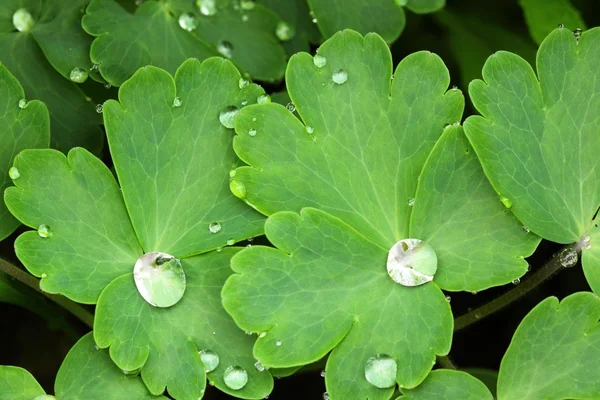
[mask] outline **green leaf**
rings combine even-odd
[[[25,98],[23,89],[17,80],[1,62],[0,65],[0,123],[2,127],[0,154],[0,194],[12,183],[8,172],[12,165],[14,156],[22,150],[29,148],[41,148],[49,146],[50,136],[50,122],[46,106],[41,101],[30,101],[24,109],[19,106],[19,101]],[[19,222],[12,216],[6,207],[4,201],[0,201],[0,241],[9,235],[19,226]]]
[[[591,288],[596,294],[600,294],[600,230],[599,226],[600,219],[596,217],[589,232],[589,236],[583,238],[581,260],[586,279]]]
[[[465,130],[482,163],[484,169],[493,186],[519,219],[532,231],[544,238],[559,243],[571,243],[576,241],[586,232],[600,203],[600,160],[597,156],[600,140],[597,131],[598,116],[590,110],[597,109],[600,99],[600,88],[592,84],[600,73],[596,66],[600,58],[600,49],[597,45],[600,35],[600,29],[593,29],[584,33],[578,43],[569,30],[558,29],[551,33],[541,46],[537,54],[538,80],[529,64],[513,53],[499,52],[489,58],[483,70],[484,81],[478,80],[471,83],[469,90],[475,106],[483,116],[471,116],[465,123]]]
[[[92,45],[91,52],[92,60],[99,65],[99,69],[103,77],[113,85],[119,86],[139,68],[148,65],[154,65],[173,73],[184,60],[193,57],[203,60],[211,56],[218,55],[223,46],[231,45],[231,59],[248,72],[256,79],[276,81],[282,78],[285,65],[285,53],[275,36],[275,29],[278,19],[276,15],[259,5],[248,11],[242,11],[232,2],[220,2],[214,15],[206,16],[201,14],[191,1],[173,0],[159,2],[151,0],[143,2],[132,15],[113,0],[92,0],[82,21],[84,29],[92,35],[97,36]],[[189,24],[193,32],[188,32],[180,26],[178,19],[184,13],[191,13],[194,22]],[[245,14],[247,21],[243,20]]]
[[[485,384],[494,397],[496,395],[497,391],[498,371],[484,368],[465,368],[461,370],[473,376]]]
[[[52,62],[66,77],[70,62],[84,63],[85,48],[79,47],[82,32],[72,32],[66,29],[73,26],[67,23],[72,19],[72,15],[57,14],[58,0],[41,3],[39,0],[10,0],[0,8],[0,47],[0,62],[4,63],[22,84],[28,99],[33,98],[41,100],[47,105],[50,112],[52,130],[51,143],[53,147],[65,152],[73,147],[82,146],[96,153],[100,151],[102,144],[102,133],[100,129],[100,119],[94,109],[94,105],[88,100],[82,90],[74,83],[67,80],[57,72],[48,61]],[[11,22],[14,12],[21,7],[27,8],[36,21],[30,32],[17,32]],[[56,25],[64,26],[65,30],[48,36],[48,29],[55,29]],[[65,53],[66,43],[76,49],[66,57]],[[73,12],[73,8],[67,7],[66,11]],[[43,42],[37,42],[40,37]],[[84,68],[90,67],[85,63]]]
[[[0,400],[30,400],[45,394],[44,390],[30,373],[24,369],[12,366],[0,366]]]
[[[422,384],[414,389],[402,389],[403,396],[401,396],[396,400],[492,400],[493,396],[485,385],[480,381],[467,373],[459,371],[439,369],[431,372]]]
[[[592,293],[580,292],[567,297],[560,302],[556,297],[550,297],[538,304],[523,320],[515,333],[511,343],[501,363],[498,386],[498,395],[500,400],[510,400],[517,399],[530,400],[545,399],[552,400],[597,398],[600,379],[600,331],[598,323],[600,316],[600,298]]]
[[[327,367],[326,383],[332,398],[389,398],[394,390],[378,390],[365,379],[365,362],[378,353],[392,356],[398,363],[397,381],[402,388],[418,386],[430,370],[435,354],[446,354],[451,338],[452,317],[440,289],[475,290],[509,282],[527,271],[523,257],[532,253],[540,239],[523,231],[518,221],[499,203],[459,125],[443,127],[460,119],[464,101],[459,90],[448,90],[449,74],[440,58],[428,52],[415,53],[400,62],[391,85],[391,57],[385,42],[374,33],[363,37],[352,31],[343,31],[324,43],[318,53],[328,61],[319,68],[309,54],[301,53],[291,58],[286,75],[289,93],[301,120],[279,104],[272,103],[245,107],[236,119],[235,151],[248,166],[237,168],[231,189],[253,207],[271,217],[266,224],[266,236],[279,250],[258,247],[244,250],[231,261],[235,273],[223,289],[224,306],[241,328],[254,332],[269,332],[255,344],[254,354],[265,366],[280,367],[303,365],[319,359],[332,350]],[[421,239],[432,245],[437,255],[439,267],[433,284],[410,288],[395,284],[386,273],[385,261],[390,248],[407,237]],[[344,70],[347,80],[336,84],[332,77]]]
[[[432,13],[442,9],[445,5],[446,0],[404,0],[406,3],[406,8],[415,13],[420,14]],[[402,2],[403,0],[395,0]]]
[[[519,0],[519,3],[523,10],[524,14],[531,36],[538,45],[541,44],[548,34],[552,32],[557,26],[561,24],[572,30],[577,28],[586,29],[585,24],[578,10],[573,6],[569,0]]]
[[[222,364],[207,377],[224,391],[244,398],[261,399],[271,391],[273,384],[271,374],[255,369],[251,349],[255,340],[237,328],[220,304],[220,288],[230,273],[228,260],[236,250],[221,250],[223,246],[262,234],[264,217],[233,196],[229,189],[230,170],[240,164],[232,149],[233,131],[220,124],[220,112],[231,106],[242,107],[264,93],[260,87],[250,84],[240,85],[241,76],[230,61],[212,57],[202,63],[191,59],[178,68],[175,78],[157,67],[143,67],[119,89],[119,101],[106,101],[103,112],[111,152],[121,188],[105,165],[82,149],[71,150],[68,159],[55,151],[27,150],[17,157],[16,165],[24,171],[18,187],[7,191],[7,202],[12,212],[28,226],[46,225],[51,235],[28,232],[17,238],[17,254],[31,272],[37,275],[46,274],[41,283],[43,289],[64,294],[79,301],[96,303],[95,338],[100,347],[110,347],[110,355],[120,368],[130,371],[141,370],[143,380],[153,394],[160,394],[166,388],[176,398],[198,400],[205,388],[205,373],[198,352],[205,349],[217,352]],[[158,251],[168,253],[181,260],[187,283],[183,298],[171,308],[156,308],[142,299],[131,273],[141,254]],[[228,366],[242,366],[248,372],[248,384],[235,392],[224,384],[223,375]]]

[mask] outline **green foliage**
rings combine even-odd
[[[518,0],[523,10],[531,36],[537,44],[541,44],[548,34],[560,24],[571,30],[586,28],[585,24],[580,15],[579,11],[573,6],[569,0]]]
[[[487,387],[480,381],[467,373],[458,371],[440,369],[431,372],[424,382],[415,389],[402,389],[403,395],[396,400],[492,400],[493,398]]]

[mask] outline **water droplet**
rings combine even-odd
[[[320,375],[320,376],[324,378],[326,375],[326,370],[321,370]]]
[[[199,353],[201,361],[205,368],[205,372],[208,373],[214,371],[218,367],[220,360],[219,355],[214,352],[210,350],[201,350]]]
[[[290,102],[290,103],[287,104],[286,107],[289,111],[293,113],[294,112],[296,111],[296,108],[294,104]]]
[[[96,108],[96,112],[98,113],[102,113],[103,111],[103,105],[101,104],[97,104],[95,110]]]
[[[315,24],[318,22],[317,18],[313,18],[312,21],[312,23],[316,23]]]
[[[254,363],[254,367],[255,367],[257,371],[262,372],[266,369],[265,368],[259,361],[257,361]]]
[[[265,332],[260,332],[258,336],[259,338],[263,338],[265,337],[267,333]]]
[[[313,58],[313,62],[316,67],[320,69],[321,68],[322,68],[326,65],[327,61],[326,57],[316,54]]]
[[[248,375],[246,371],[242,368],[238,366],[229,366],[225,371],[223,377],[224,382],[226,386],[233,390],[239,390],[243,388],[246,384],[248,380]]]
[[[410,207],[414,206],[415,199],[411,197],[411,198],[408,199],[408,206],[412,206]]]
[[[581,242],[580,245],[581,249],[587,250],[592,248],[591,241],[591,237],[589,236],[585,236],[579,241]]]
[[[30,31],[33,26],[35,22],[32,16],[28,11],[28,10],[24,8],[20,8],[13,14],[12,21],[14,26],[18,31],[22,32],[26,32]]]
[[[256,136],[257,132],[256,129],[252,129],[254,128],[250,129],[248,132],[248,135],[253,137]]]
[[[241,89],[247,86],[248,86],[249,82],[248,80],[242,77],[240,77],[238,83],[239,88]]]
[[[230,246],[234,245],[235,244],[235,240],[233,239],[228,239],[226,242],[227,245]]]
[[[196,5],[199,9],[202,15],[209,16],[215,15],[217,11],[216,4],[216,0],[197,0]]]
[[[41,278],[46,278],[48,275],[46,273],[42,273],[41,276]]]
[[[229,129],[233,129],[234,127],[234,122],[235,116],[239,113],[239,109],[237,107],[233,106],[227,106],[219,115],[219,120],[223,126]]]
[[[282,341],[281,340],[277,340],[275,343],[276,346],[279,347],[282,345]]]
[[[231,180],[230,183],[230,189],[233,194],[237,197],[243,200],[246,196],[246,189],[245,185],[241,182],[236,180]]]
[[[138,291],[144,300],[153,306],[158,307],[169,307],[174,305],[180,301],[186,289],[186,277],[180,260],[169,254],[158,252],[152,252],[142,255],[136,262],[133,270],[134,280]]]
[[[19,108],[23,109],[27,108],[28,104],[28,101],[25,99],[20,99],[18,103]]]
[[[310,134],[313,134],[314,132],[314,128],[312,126],[308,125],[306,127],[306,132]]]
[[[99,65],[95,63],[94,62],[90,68],[91,71],[97,71],[99,69]]]
[[[246,106],[248,103],[249,102],[245,100],[241,102],[241,106]]]
[[[437,268],[437,257],[435,252],[431,246],[425,242],[418,239],[409,239],[398,241],[390,250],[388,254],[387,265],[387,271],[392,280],[404,286],[417,286],[432,281]]]
[[[396,381],[397,365],[396,361],[388,355],[379,354],[368,359],[365,365],[365,377],[369,383],[378,388],[389,388],[395,385]]]
[[[451,297],[450,295],[446,295],[445,298],[446,301],[450,303],[451,301]]]
[[[181,28],[187,31],[192,31],[197,28],[197,20],[195,15],[191,13],[187,12],[183,13],[179,16],[178,22]]]
[[[526,233],[530,233],[530,230],[527,226],[523,225],[522,228],[522,230]]]
[[[235,177],[237,172],[235,171],[237,170],[233,169],[229,171],[229,176],[230,178],[234,178]]]
[[[52,236],[52,234],[48,225],[44,224],[41,224],[38,228],[38,230],[37,231],[39,236],[43,238],[48,238]]]
[[[240,8],[243,10],[250,10],[254,9],[256,4],[255,1],[256,0],[241,0],[240,3]]]
[[[348,77],[347,73],[342,69],[337,69],[339,70],[334,71],[332,75],[332,79],[334,83],[341,85],[347,81]]]
[[[221,247],[219,247],[215,250],[219,253],[222,252],[223,248]]]
[[[104,86],[105,89],[109,89],[113,86],[109,83],[105,83]]]
[[[577,42],[579,41],[582,34],[582,29],[580,28],[576,28],[573,32],[573,34]]]
[[[276,32],[275,32],[278,39],[282,41],[288,41],[292,39],[294,37],[295,33],[295,29],[294,25],[291,24],[284,21],[279,21],[276,27]]]
[[[504,196],[500,196],[500,200],[504,206],[508,209],[510,209],[512,206],[512,201],[508,198]]]
[[[71,81],[78,83],[82,83],[86,81],[88,77],[88,72],[83,68],[77,67],[72,69],[69,76]]]
[[[252,332],[250,331],[246,331],[244,332],[246,336],[247,334],[248,336],[252,335]]]
[[[513,280],[512,283],[513,285],[517,285],[520,284],[521,280],[520,282],[520,278],[517,278]]]
[[[222,228],[219,222],[211,222],[208,227],[210,232],[214,234],[215,234],[221,231]]]
[[[557,27],[560,29],[564,28],[564,24],[561,23],[560,25],[559,23]]]
[[[19,178],[20,177],[20,173],[18,169],[14,166],[10,168],[8,172],[9,176],[12,180],[15,180]]]
[[[572,267],[576,265],[578,260],[578,255],[575,249],[569,247],[561,251],[559,255],[559,261],[564,268],[568,268]]]
[[[324,392],[322,396],[323,400],[330,400],[330,396],[329,396],[328,392]]]
[[[242,16],[242,20],[243,22],[247,22],[249,19],[248,15],[244,14]]]
[[[182,105],[182,101],[180,97],[175,97],[173,101],[173,107],[180,107]]]
[[[250,237],[246,240],[249,242],[253,242],[254,240],[254,238],[252,237]]]
[[[271,99],[269,95],[265,94],[258,96],[257,101],[258,104],[266,104],[271,102]],[[255,121],[255,119],[252,120]]]
[[[224,40],[222,40],[217,43],[217,51],[222,55],[227,58],[231,58],[232,56],[233,50],[233,46],[231,42]]]
[[[256,116],[255,118],[254,116],[252,119],[253,122],[256,122],[257,120]]]

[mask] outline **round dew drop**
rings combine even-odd
[[[101,104],[97,104],[95,110],[96,108],[96,112],[98,113],[102,113],[103,111],[103,105]]]
[[[253,137],[256,136],[257,132],[256,129],[251,129],[248,131],[248,135]]]
[[[12,180],[15,180],[19,178],[20,177],[20,173],[18,169],[14,166],[10,168],[8,172],[9,176]]]
[[[282,345],[282,341],[281,340],[277,340],[275,343],[276,346],[279,347]]]
[[[279,21],[276,27],[276,32],[275,32],[278,39],[282,41],[288,41],[292,39],[295,35],[295,27],[291,24],[288,23],[284,21]]]
[[[88,72],[84,69],[79,67],[75,67],[77,68],[72,69],[69,76],[71,81],[72,81],[76,83],[82,83],[86,81],[88,77]]]
[[[235,244],[235,240],[233,239],[228,239],[226,242],[227,245],[230,246],[234,245]]]
[[[34,26],[35,22],[32,16],[26,8],[20,8],[13,14],[12,21],[15,28],[20,32],[26,32],[30,31],[33,26]]]
[[[235,390],[239,390],[243,388],[247,384],[248,380],[248,375],[246,371],[242,368],[238,366],[229,366],[225,371],[223,377],[224,382],[229,389]]]
[[[151,252],[143,255],[135,263],[133,271],[134,279],[138,292],[146,302],[153,306],[163,308],[170,307],[178,303],[182,298],[186,288],[186,277],[180,260],[171,255],[160,252]]]
[[[387,265],[387,272],[392,280],[404,286],[412,287],[424,284],[433,280],[435,272],[437,271],[437,257],[435,252],[431,246],[425,242],[418,239],[409,238],[397,242],[390,250],[388,254]]]
[[[327,61],[326,57],[316,54],[313,58],[313,62],[316,67],[320,69],[321,68],[322,68],[326,65]]]
[[[342,69],[337,69],[339,70],[334,71],[332,75],[332,78],[333,82],[340,85],[345,83],[347,81],[348,77],[347,73],[346,71]]]
[[[296,111],[296,108],[294,104],[290,102],[290,103],[287,104],[286,107],[289,111],[293,113],[294,112]]]
[[[262,372],[266,369],[265,368],[259,361],[256,361],[254,365],[254,367],[255,367],[257,371]]]
[[[378,388],[389,388],[394,386],[396,382],[397,364],[395,360],[389,356],[380,354],[368,359],[365,365],[365,377],[369,383]]]
[[[242,182],[235,180],[231,180],[230,183],[230,189],[233,194],[237,197],[243,200],[246,196],[246,190],[245,186]]]
[[[215,15],[217,11],[216,4],[216,0],[197,0],[196,5],[199,9],[202,15],[209,16]]]
[[[508,209],[509,209],[512,207],[512,203],[510,199],[505,196],[500,196],[500,200],[503,205]]]
[[[186,13],[181,14],[179,17],[178,22],[181,28],[187,31],[192,31],[197,28],[197,23],[196,16],[191,13],[186,12]]]
[[[18,104],[19,108],[23,109],[27,108],[28,104],[28,101],[25,99],[20,99]]]
[[[412,206],[410,207],[414,206],[415,200],[415,199],[411,197],[411,198],[408,199],[408,206]]]
[[[244,87],[248,86],[249,82],[249,81],[242,77],[240,77],[238,81],[238,85],[240,89],[244,88]]]
[[[175,97],[173,101],[173,107],[180,107],[182,105],[182,101],[180,97]]]
[[[222,228],[219,222],[211,222],[208,227],[209,228],[209,232],[215,234],[221,231]]]
[[[203,350],[199,352],[201,361],[205,368],[205,372],[208,373],[214,371],[218,367],[220,360],[219,355],[214,352],[210,350]]]
[[[230,41],[222,40],[218,42],[217,47],[217,51],[222,55],[227,58],[231,58],[232,56],[233,50],[233,46]]]
[[[306,132],[310,134],[313,134],[314,132],[314,128],[311,126],[307,125],[306,128]]]
[[[260,104],[266,104],[271,102],[271,99],[269,95],[265,94],[261,95],[257,98],[257,103]]]
[[[234,122],[235,116],[239,113],[239,109],[237,107],[233,106],[227,106],[219,115],[219,120],[223,126],[229,129],[233,129],[234,127]]]
[[[513,280],[512,283],[513,285],[517,285],[521,283],[519,282],[521,282],[519,278],[517,278]]]
[[[48,238],[52,236],[52,234],[48,225],[44,224],[41,224],[38,228],[37,233],[38,231],[38,235],[42,238]]]

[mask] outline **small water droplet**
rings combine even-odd
[[[450,303],[451,301],[451,297],[450,295],[446,295],[445,298],[446,301]]]
[[[41,276],[41,278],[46,278],[48,275],[46,273],[42,273]]]
[[[456,85],[452,85],[452,89],[455,90],[459,89],[458,88],[458,86]]]
[[[265,337],[267,333],[265,332],[260,332],[258,336],[259,338],[263,338]]]
[[[240,77],[238,81],[238,85],[240,89],[244,88],[244,87],[248,86],[249,82],[248,80],[242,77]]]
[[[573,32],[573,34],[577,42],[579,42],[580,38],[582,34],[582,29],[580,28],[576,28]]]
[[[326,370],[321,370],[320,375],[320,376],[324,378],[326,375]]]
[[[564,28],[564,24],[560,23],[562,24],[558,24],[557,27],[560,29]]]
[[[103,111],[103,105],[101,104],[97,104],[95,109],[97,113],[102,113]]]
[[[244,14],[243,14],[241,18],[243,22],[247,22],[249,19],[248,15]]]
[[[71,81],[78,83],[82,83],[86,81],[88,77],[88,73],[84,68],[76,67],[71,70],[69,77]]]
[[[42,238],[48,238],[52,236],[52,234],[48,225],[44,224],[41,224],[38,228],[37,233],[38,231],[38,235]]]
[[[219,355],[214,352],[210,350],[201,350],[199,353],[201,361],[205,368],[205,372],[208,373],[214,371],[218,367],[220,360]]]
[[[256,0],[241,0],[240,3],[240,8],[243,10],[250,10],[254,9],[256,4],[255,1]]]
[[[95,350],[99,350],[101,348],[97,345],[93,346],[95,347]]]
[[[246,371],[242,368],[238,366],[229,366],[225,371],[223,377],[224,382],[226,386],[233,390],[239,390],[243,388],[246,384],[248,380],[248,375]]]
[[[396,361],[388,355],[378,354],[377,355],[368,359],[365,365],[365,377],[369,383],[378,388],[389,388],[395,385],[396,381],[397,365]]]
[[[217,10],[216,4],[216,0],[197,0],[196,5],[199,9],[201,13],[202,14],[206,16],[211,16],[216,14]]]
[[[523,225],[522,228],[522,230],[526,233],[530,233],[530,230],[527,226]]]
[[[19,108],[23,109],[27,108],[28,104],[28,101],[25,99],[20,99],[18,103]]]
[[[253,242],[254,241],[254,237],[250,237],[246,240],[249,242]]]
[[[235,177],[237,172],[235,171],[237,170],[233,169],[229,171],[229,176],[230,178],[234,178]]]
[[[9,176],[12,180],[15,180],[19,178],[20,177],[20,173],[18,169],[14,166],[10,168],[8,172]]]
[[[266,369],[265,368],[259,361],[257,361],[254,363],[254,367],[255,367],[257,371],[262,372]]]
[[[408,206],[412,206],[410,207],[414,206],[415,199],[411,197],[411,198],[408,199]]]
[[[340,85],[345,83],[347,81],[348,77],[347,73],[342,69],[337,69],[337,70],[333,72],[332,77],[333,82]]]
[[[237,107],[233,106],[227,106],[219,115],[219,120],[223,126],[229,129],[233,129],[234,127],[234,122],[235,116],[239,113],[239,109]]]
[[[22,32],[26,32],[30,31],[33,26],[34,26],[35,22],[32,16],[27,9],[23,8],[19,8],[13,15],[12,20],[14,26],[18,31]]]
[[[327,63],[327,61],[326,57],[316,54],[313,58],[313,62],[316,67],[320,69],[324,67]]]
[[[253,137],[256,136],[257,132],[256,129],[252,129],[254,128],[250,129],[248,132],[248,135]]]
[[[241,102],[241,105],[242,107],[247,105],[248,103],[249,102],[245,100]]]
[[[245,185],[241,182],[236,180],[231,180],[230,183],[230,189],[233,194],[237,197],[243,200],[246,196],[246,189]]]
[[[175,97],[173,101],[173,107],[180,107],[182,105],[182,101],[180,97]]]
[[[295,35],[295,28],[293,24],[288,23],[284,21],[279,21],[276,27],[276,32],[275,32],[278,39],[282,41],[288,41],[292,39]]]
[[[257,120],[256,116],[255,118],[254,116],[252,119],[253,122],[256,122]]]
[[[94,62],[90,68],[91,71],[97,71],[99,69],[99,65],[95,63]]]
[[[221,247],[219,247],[215,250],[219,253],[222,252],[223,248]]]
[[[233,239],[228,239],[226,242],[227,245],[230,246],[234,245],[235,244],[235,240]]]
[[[244,332],[246,336],[247,334],[248,336],[252,335],[252,332],[250,331],[246,331]]]
[[[581,245],[580,243],[581,249],[587,250],[592,248],[591,242],[591,238],[590,236],[586,236],[581,239]]]
[[[512,206],[512,201],[508,198],[505,196],[500,196],[500,200],[504,206],[508,209],[510,209]]]
[[[279,347],[282,345],[282,341],[281,340],[277,340],[275,343],[276,346]]]
[[[155,307],[169,307],[178,303],[182,298],[186,288],[186,277],[180,260],[169,254],[158,252],[151,252],[143,255],[136,261],[133,271],[134,279],[138,292],[146,302]]]
[[[578,260],[578,255],[576,251],[572,248],[566,248],[559,253],[559,261],[564,268],[568,268],[572,267],[576,265]]]
[[[210,233],[216,234],[216,233],[220,232],[222,228],[219,222],[211,222],[208,227]]]
[[[105,89],[111,89],[112,85],[109,83],[105,83],[104,86]]]
[[[217,51],[222,55],[227,58],[231,58],[232,56],[233,51],[233,47],[232,43],[226,40],[222,40],[217,43]]]
[[[329,396],[328,392],[324,392],[322,396],[323,400],[330,400],[330,396]]]
[[[512,283],[513,285],[517,285],[520,284],[521,280],[520,282],[520,278],[517,278],[513,280]]]
[[[265,94],[258,96],[257,101],[258,104],[266,104],[271,102],[271,99],[269,95]],[[255,121],[255,119],[252,120]]]
[[[306,127],[306,132],[309,134],[313,134],[314,132],[314,128],[312,126],[308,125]]]
[[[179,16],[178,22],[181,28],[187,31],[192,31],[197,28],[197,20],[195,15],[191,13],[187,12],[183,13]]]
[[[416,286],[424,284],[433,280],[434,275],[437,270],[437,257],[435,252],[431,246],[425,242],[418,239],[413,239],[409,238],[397,242],[390,250],[388,254],[387,265],[387,271],[392,280],[404,286]]]
[[[294,104],[290,102],[290,103],[287,104],[286,107],[288,110],[288,111],[292,112],[292,113],[296,111],[296,108]]]

